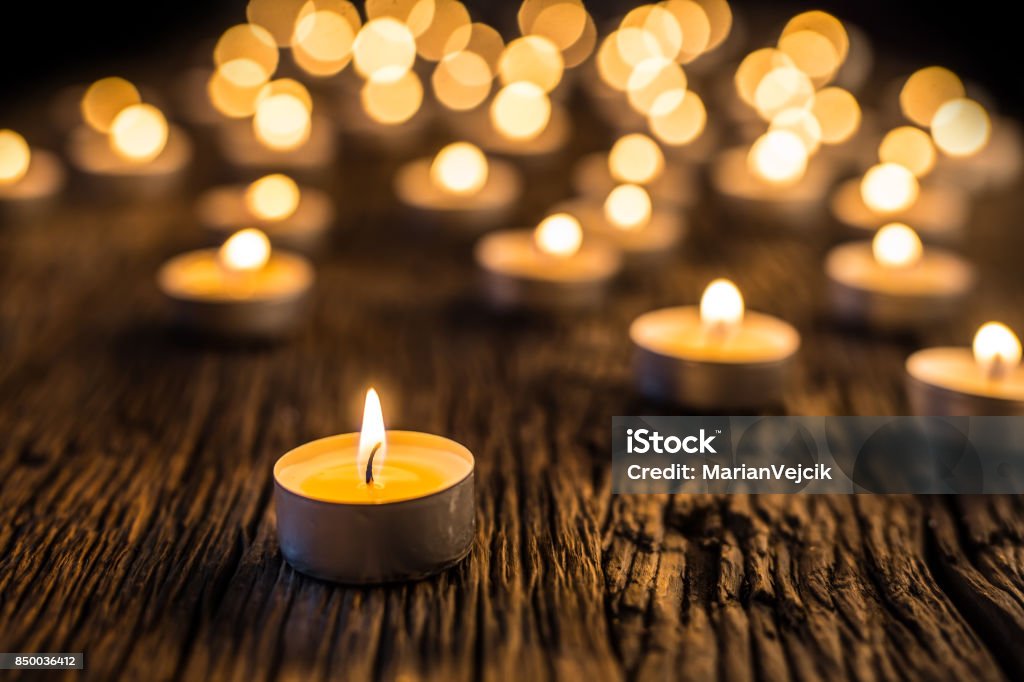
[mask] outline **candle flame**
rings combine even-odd
[[[430,176],[435,185],[450,193],[463,196],[475,194],[486,184],[488,173],[488,162],[482,151],[474,145],[466,142],[457,142],[446,146],[436,156],[430,168]]]
[[[246,228],[235,233],[223,243],[218,253],[219,262],[228,270],[235,272],[251,272],[263,268],[270,259],[271,247],[269,240],[265,234],[256,228]]]
[[[707,333],[720,338],[728,336],[737,329],[742,322],[744,315],[744,301],[741,293],[735,284],[727,279],[719,278],[714,280],[706,287],[701,298],[699,311],[701,321]]]
[[[374,388],[370,388],[367,392],[364,405],[364,412],[357,453],[357,475],[360,481],[364,481],[368,484],[380,484],[382,470],[387,451],[386,433],[379,396]]]
[[[973,340],[973,354],[976,362],[983,375],[994,382],[1005,377],[1015,369],[1021,362],[1022,352],[1021,342],[1013,331],[1004,324],[997,322],[988,322],[980,327]]]
[[[871,210],[881,213],[895,213],[909,208],[917,199],[919,192],[919,186],[916,178],[910,170],[898,163],[881,163],[870,168],[865,174],[861,182],[860,189],[863,201]]]
[[[489,112],[492,125],[501,135],[509,139],[523,141],[535,139],[546,129],[551,117],[551,102],[544,90],[535,84],[527,81],[519,81],[507,85],[498,92],[492,102]]]
[[[650,221],[652,210],[652,202],[648,193],[642,186],[630,184],[624,184],[616,187],[610,192],[604,203],[603,209],[606,218],[613,226],[626,230],[633,230],[644,226]]]
[[[872,250],[875,260],[881,265],[888,268],[900,269],[912,267],[920,261],[923,251],[922,243],[916,232],[907,225],[900,223],[890,223],[879,229],[872,241]]]
[[[300,189],[293,179],[283,174],[277,173],[265,176],[255,181],[248,186],[245,192],[245,203],[250,212],[257,217],[266,220],[283,220],[293,215],[297,208],[300,200]]]
[[[281,151],[288,151],[300,147],[308,140],[311,129],[310,110],[299,97],[291,93],[283,92],[276,94],[271,94],[258,101],[253,119],[253,128],[257,139],[270,149]]]
[[[665,164],[664,155],[660,147],[653,139],[641,133],[632,133],[619,138],[613,145],[608,156],[609,170],[613,178],[620,182],[626,182],[638,184],[646,184],[652,182],[662,173]]]
[[[537,246],[543,253],[561,258],[570,257],[578,251],[582,242],[582,229],[578,220],[568,213],[558,213],[546,217],[537,227],[534,234],[534,238]]]
[[[110,127],[110,145],[116,153],[126,159],[138,162],[145,162],[153,160],[163,151],[168,139],[168,125],[166,119],[160,110],[150,104],[134,104],[124,108],[115,116]]]
[[[794,184],[804,177],[808,161],[807,149],[798,135],[786,130],[771,130],[757,139],[752,145],[748,155],[748,167],[755,176],[773,185],[785,186]]]

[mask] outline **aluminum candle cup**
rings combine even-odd
[[[417,159],[401,167],[395,177],[394,187],[397,197],[416,217],[465,230],[479,231],[503,222],[515,207],[522,190],[522,181],[515,167],[499,160],[488,160],[474,147],[461,143],[444,148],[436,157]]]
[[[56,155],[47,151],[33,149],[24,175],[15,181],[6,183],[0,181],[0,206],[5,213],[14,216],[28,216],[49,206],[65,185],[65,172],[63,166]]]
[[[888,263],[877,254],[872,242],[856,242],[838,246],[829,252],[824,264],[828,279],[831,312],[840,320],[889,331],[911,330],[951,319],[961,310],[975,280],[974,269],[958,255],[933,247],[918,250],[912,261]]]
[[[383,485],[377,490],[360,479],[357,461],[360,433],[350,433],[321,439],[303,445],[279,458],[274,468],[276,513],[279,540],[283,556],[295,570],[321,579],[348,584],[368,584],[420,579],[456,564],[470,552],[475,533],[474,457],[465,447],[444,437],[408,431],[387,431],[387,456],[381,468]],[[394,482],[403,490],[388,492]]]
[[[620,226],[611,222],[601,201],[590,199],[578,199],[561,204],[558,209],[575,216],[581,223],[586,234],[595,236],[613,243],[620,249],[627,264],[642,266],[671,256],[685,235],[685,221],[677,211],[654,209],[642,224],[631,226]]]
[[[716,280],[705,292],[701,305],[660,309],[638,316],[630,326],[630,336],[634,346],[634,379],[638,392],[651,398],[707,410],[730,410],[781,404],[793,358],[800,346],[800,335],[791,325],[775,317],[753,312],[744,312],[742,300],[734,286],[723,280]],[[730,285],[735,293],[725,297],[720,294]]]
[[[306,177],[314,177],[328,171],[336,156],[336,138],[334,129],[329,120],[319,115],[312,115],[310,119],[309,137],[303,144],[291,149],[273,149],[260,142],[255,135],[252,124],[248,119],[227,121],[220,128],[218,139],[223,156],[231,165],[255,172],[285,172]]]
[[[777,220],[795,227],[819,227],[824,199],[834,175],[834,168],[825,157],[818,155],[811,159],[805,172],[800,180],[788,185],[774,184],[754,175],[748,167],[748,151],[746,147],[727,149],[712,161],[710,178],[712,187],[722,198],[721,205],[731,219],[752,224],[767,224]]]
[[[1024,368],[1018,366],[999,380],[992,380],[980,371],[969,348],[941,347],[922,350],[911,355],[906,362],[906,388],[912,412],[916,415],[929,416],[1024,416]]]
[[[171,259],[160,268],[157,279],[159,288],[172,304],[176,321],[185,328],[211,336],[235,339],[275,339],[288,335],[308,316],[312,289],[315,277],[313,267],[305,258],[291,253],[269,250],[269,242],[265,241],[265,252],[253,257],[252,239],[238,240],[243,234],[259,231],[243,230],[232,237],[219,249],[203,249],[182,254]]]
[[[475,258],[483,277],[484,291],[491,304],[500,309],[526,309],[545,312],[596,307],[603,301],[608,284],[621,268],[621,256],[615,246],[596,238],[582,239],[582,229],[574,218],[565,214],[556,214],[544,220],[535,232],[527,229],[495,232],[482,238],[475,247]],[[547,225],[552,233],[566,229],[572,236],[557,235],[547,243],[536,236]]]
[[[100,184],[105,188],[112,188],[126,195],[156,195],[176,188],[182,181],[193,154],[192,143],[183,129],[173,125],[168,126],[166,143],[155,158],[144,160],[133,159],[117,152],[112,146],[109,136],[83,125],[73,130],[69,139],[68,153],[71,164],[84,175]]]
[[[908,209],[892,212],[880,212],[873,210],[865,204],[860,187],[860,180],[855,179],[839,184],[829,202],[832,216],[851,233],[863,236],[874,232],[881,224],[893,221],[903,222],[914,226],[925,242],[944,244],[955,243],[962,240],[970,211],[970,199],[962,189],[946,183],[932,182],[922,184],[916,201]]]
[[[261,215],[247,201],[247,185],[230,185],[212,188],[201,195],[196,204],[196,214],[200,225],[209,230],[219,243],[237,229],[252,224],[264,231],[275,245],[309,254],[314,253],[321,247],[335,218],[334,208],[330,198],[324,191],[308,186],[301,187],[294,208],[285,216],[278,218],[265,213]]]

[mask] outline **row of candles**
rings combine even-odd
[[[702,151],[700,143],[716,126],[682,66],[698,68],[729,36],[733,16],[724,0],[676,0],[634,8],[603,40],[580,0],[525,0],[518,15],[522,37],[508,43],[454,0],[369,0],[366,24],[348,1],[308,3],[293,13],[268,0],[251,0],[248,21],[223,33],[214,50],[214,68],[190,94],[190,112],[213,111],[224,156],[237,166],[274,170],[249,184],[215,187],[198,198],[199,223],[223,237],[221,246],[175,256],[160,269],[157,282],[183,324],[206,333],[243,338],[287,336],[307,317],[316,271],[306,254],[318,249],[335,216],[330,196],[285,174],[329,165],[334,153],[332,117],[313,113],[314,97],[300,80],[274,77],[283,47],[308,78],[343,78],[350,62],[358,78],[341,84],[345,124],[386,139],[411,126],[425,102],[416,60],[436,62],[430,81],[436,98],[465,139],[405,164],[394,177],[395,196],[416,218],[459,230],[483,232],[473,253],[495,306],[553,313],[600,304],[617,272],[635,262],[652,265],[685,238],[684,212],[698,194],[692,161],[708,162],[712,188],[740,219],[769,214],[781,225],[821,222],[817,208],[862,143],[862,113],[854,94],[831,81],[856,82],[864,58],[841,22],[823,12],[803,12],[785,25],[776,47],[757,50],[740,61],[724,110],[751,139],[742,147]],[[884,329],[913,328],[954,316],[975,282],[974,270],[964,258],[921,241],[955,236],[964,228],[964,212],[948,210],[963,177],[1011,177],[1019,158],[986,156],[994,129],[986,111],[948,70],[933,67],[916,72],[900,89],[900,108],[915,126],[897,126],[880,140],[877,159],[860,178],[838,185],[829,203],[834,219],[854,231],[874,231],[873,240],[839,245],[824,260],[837,316]],[[274,467],[278,530],[283,554],[295,568],[315,576],[346,582],[375,582],[427,576],[468,553],[474,533],[473,455],[459,443],[430,434],[385,430],[379,398],[371,388],[366,397],[362,431],[309,442],[282,457]],[[645,395],[705,410],[732,410],[779,403],[801,339],[797,329],[779,318],[748,310],[735,283],[716,278],[695,305],[654,310],[633,320],[636,388]],[[135,190],[162,185],[188,168],[192,142],[128,81],[109,77],[86,88],[81,100],[82,120],[68,140],[72,164],[87,176],[129,181]],[[992,321],[977,331],[972,348],[934,348],[915,352],[907,361],[907,391],[918,414],[1023,414],[1024,390],[1020,342],[1007,326]],[[579,79],[599,111],[624,133],[608,151],[579,159],[572,177],[577,193],[531,228],[506,228],[526,184],[516,164],[487,155],[543,157],[563,150],[571,128],[561,101],[566,70],[580,65]],[[57,194],[65,175],[55,154],[30,149],[20,134],[0,130],[0,197],[7,205],[30,204]],[[922,182],[932,172],[945,178],[931,187]]]

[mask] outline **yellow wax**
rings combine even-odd
[[[178,255],[165,263],[158,274],[158,281],[163,291],[174,298],[209,301],[221,301],[260,300],[291,297],[303,292],[312,285],[314,277],[312,265],[302,257],[279,250],[273,251],[266,265],[256,272],[229,272],[220,263],[217,249],[203,249]]]
[[[299,483],[299,491],[306,496],[328,501],[351,503],[374,503],[389,502],[420,497],[442,490],[457,482],[452,473],[466,468],[457,466],[464,461],[446,461],[455,458],[442,452],[412,453],[411,452],[388,453],[379,478],[370,484],[366,484],[352,459],[348,461],[317,471]]]
[[[472,455],[460,445],[441,437],[411,432],[389,431],[387,452],[372,484],[365,483],[365,472],[357,466],[357,448],[358,434],[346,434],[308,443],[282,457],[275,468],[275,477],[280,485],[299,495],[322,501],[346,504],[383,504],[424,497],[445,490],[465,479],[473,470]]]

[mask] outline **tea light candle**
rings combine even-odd
[[[958,312],[975,279],[973,268],[959,256],[935,247],[924,248],[919,237],[910,227],[900,223],[891,223],[881,228],[871,242],[858,242],[841,245],[833,249],[826,258],[825,269],[829,280],[831,307],[836,317],[847,322],[864,323],[883,330],[908,330],[949,319]]]
[[[281,107],[281,111],[267,109],[285,121],[274,121],[269,114],[256,123],[257,119],[227,121],[221,126],[218,137],[219,146],[224,157],[231,166],[258,172],[287,172],[291,174],[314,177],[326,171],[334,161],[336,153],[336,136],[331,122],[323,116],[308,114],[304,120],[297,107]],[[288,134],[274,135],[277,128],[287,130]],[[298,120],[289,121],[293,117]]]
[[[139,103],[124,107],[113,118],[106,133],[84,124],[73,130],[70,137],[68,152],[72,165],[89,177],[99,179],[106,186],[122,189],[127,193],[155,193],[171,188],[181,180],[192,157],[192,145],[186,133],[180,128],[169,124],[161,111],[152,105]]]
[[[314,252],[321,245],[334,218],[334,208],[329,196],[323,191],[310,187],[301,187],[287,175],[278,173],[265,176],[247,185],[232,185],[213,188],[201,195],[197,202],[196,209],[199,222],[222,240],[224,236],[245,225],[254,225],[266,233],[273,243],[308,253]]]
[[[897,171],[893,173],[872,176],[872,181],[868,182],[868,177],[845,181],[836,188],[830,200],[830,210],[837,222],[853,234],[868,235],[874,232],[880,223],[896,221],[914,225],[925,241],[936,243],[952,243],[962,239],[969,216],[970,202],[968,194],[958,186],[931,180],[920,184],[910,175]]]
[[[521,194],[521,178],[515,167],[502,161],[489,160],[479,148],[468,142],[457,142],[445,146],[433,159],[421,158],[406,164],[400,168],[395,178],[395,193],[402,202],[417,213],[462,228],[482,228],[490,226],[506,218]]]
[[[614,243],[621,249],[627,260],[639,264],[670,256],[685,234],[683,218],[677,211],[655,208],[650,195],[642,186],[631,184],[622,184],[613,188],[603,201],[584,198],[563,203],[561,209],[577,218],[581,223],[586,233],[597,235]]]
[[[742,147],[727,149],[713,160],[710,179],[712,187],[723,198],[721,205],[737,219],[762,224],[766,218],[795,226],[815,226],[819,224],[819,211],[834,173],[833,164],[820,154],[810,161],[803,143],[796,134],[785,130],[773,130],[760,137],[749,149]]]
[[[448,114],[445,119],[451,122],[453,132],[467,138],[488,152],[525,159],[544,160],[563,150],[567,144],[570,136],[570,119],[564,107],[552,101],[544,91],[533,83],[523,81],[509,84],[495,95],[489,108],[481,107],[469,112]]]
[[[32,150],[20,134],[12,130],[0,130],[0,203],[5,209],[20,212],[29,211],[47,204],[63,187],[65,177],[63,166],[54,154],[41,150]]]
[[[575,166],[572,178],[574,188],[577,194],[603,200],[618,184],[629,183],[645,186],[655,204],[673,208],[691,208],[699,198],[698,178],[692,165],[679,163],[667,163],[659,146],[644,134],[630,134],[619,139],[608,154],[594,153],[583,157]]]
[[[437,435],[407,431],[385,431],[378,394],[372,388],[367,393],[361,432],[332,436],[307,443],[283,455],[274,466],[275,496],[278,536],[283,556],[295,570],[321,579],[350,584],[367,584],[419,579],[446,569],[464,558],[471,549],[475,532],[474,457],[463,445]]]
[[[247,228],[234,234],[218,249],[205,249],[189,252],[173,258],[163,265],[158,274],[158,286],[173,305],[179,323],[192,330],[218,337],[268,339],[282,337],[295,329],[308,312],[314,276],[313,266],[303,257],[278,250],[272,252],[269,240],[262,232],[254,228]]]
[[[653,311],[636,318],[630,328],[630,336],[635,348],[635,381],[638,392],[651,398],[679,403],[705,410],[724,410],[780,404],[792,360],[800,345],[800,335],[791,325],[775,317],[745,310],[743,298],[736,286],[729,280],[717,279],[710,283],[702,295],[700,306],[673,307]]]
[[[525,308],[545,311],[594,306],[600,303],[608,284],[622,266],[619,251],[603,240],[591,237],[584,240],[581,225],[575,217],[565,213],[557,213],[547,217],[533,230],[508,230],[496,232],[483,237],[476,246],[475,258],[483,273],[485,290],[492,303],[498,308]]]
[[[906,361],[906,387],[913,414],[927,416],[1024,416],[1024,370],[1021,366],[1021,343],[1012,330],[999,322],[989,322],[981,327],[975,335],[972,349],[953,347],[930,348],[913,353]]]

